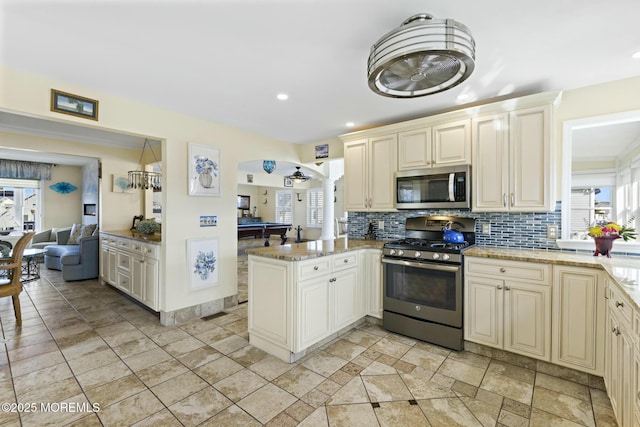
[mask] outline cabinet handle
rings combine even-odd
[[[318,266],[314,266],[313,268],[316,272],[319,268]]]
[[[618,307],[624,307],[624,303],[622,302],[616,301],[615,306]]]
[[[637,397],[638,400],[640,400],[640,392],[638,392]]]
[[[502,285],[498,285],[497,288],[498,290],[502,290],[503,289]]]
[[[511,193],[511,206],[514,206],[515,204],[515,197],[514,193]]]
[[[506,207],[507,205],[507,198],[506,193],[503,193],[503,207]]]
[[[344,261],[343,261],[345,264],[349,262],[349,260],[348,259],[344,259]]]
[[[499,271],[502,273],[506,272],[506,270],[503,266]]]

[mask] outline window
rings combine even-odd
[[[36,229],[37,223],[40,213],[39,208],[40,204],[39,187],[41,182],[37,180],[15,179],[0,179],[0,228],[5,229],[24,230],[24,231]]]
[[[614,187],[603,187],[597,188],[589,187],[579,188],[573,187],[571,193],[571,239],[586,239],[589,227],[598,223],[613,221],[612,210],[614,207],[613,199]]]
[[[280,223],[293,224],[293,195],[292,191],[283,190],[285,191],[277,191],[276,194],[275,220]]]
[[[307,191],[307,227],[321,227],[323,223],[323,191],[320,189],[311,189]]]

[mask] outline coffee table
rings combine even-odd
[[[35,280],[40,278],[40,262],[42,261],[42,257],[45,252],[45,249],[37,249],[25,249],[23,255],[22,274],[21,281],[24,282]],[[5,261],[10,260],[10,257],[2,257],[0,261]]]
[[[25,249],[23,255],[22,276],[21,281],[25,282],[35,280],[40,278],[40,263],[43,259],[45,251],[44,249]]]

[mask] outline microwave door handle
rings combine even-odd
[[[454,189],[454,183],[455,175],[454,173],[450,173],[449,176],[448,188],[449,194],[449,201],[453,202],[454,200],[455,202]]]

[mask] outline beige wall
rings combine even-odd
[[[271,158],[298,163],[299,159],[295,146],[248,132],[105,94],[83,87],[79,87],[31,74],[0,68],[0,110],[109,130],[151,137],[162,141],[162,168],[164,176],[163,199],[163,241],[162,248],[160,306],[163,311],[171,311],[220,299],[237,294],[237,237],[234,225],[237,221],[236,203],[238,163],[255,159],[257,153],[269,153]],[[221,197],[189,197],[187,190],[187,151],[189,142],[220,149]],[[193,291],[189,289],[186,253],[187,239],[206,238],[218,238],[220,250],[218,260],[219,283],[215,287]],[[100,100],[100,114],[98,123],[49,111],[49,95],[52,88]],[[121,215],[123,200],[138,200],[140,210],[143,197],[138,195],[128,196],[109,192],[103,185],[101,202],[103,229],[118,228],[131,223]],[[137,164],[138,157],[110,163],[102,171],[103,177],[124,172]],[[218,227],[199,228],[199,215],[218,215]],[[66,145],[59,152],[74,153],[74,147]],[[102,147],[91,146],[94,152],[102,153]]]
[[[82,223],[82,167],[58,165],[52,168],[51,181],[44,182],[43,225],[43,230],[55,227],[68,227],[75,223]],[[77,187],[77,190],[66,194],[61,194],[48,187],[59,182],[67,182]]]

